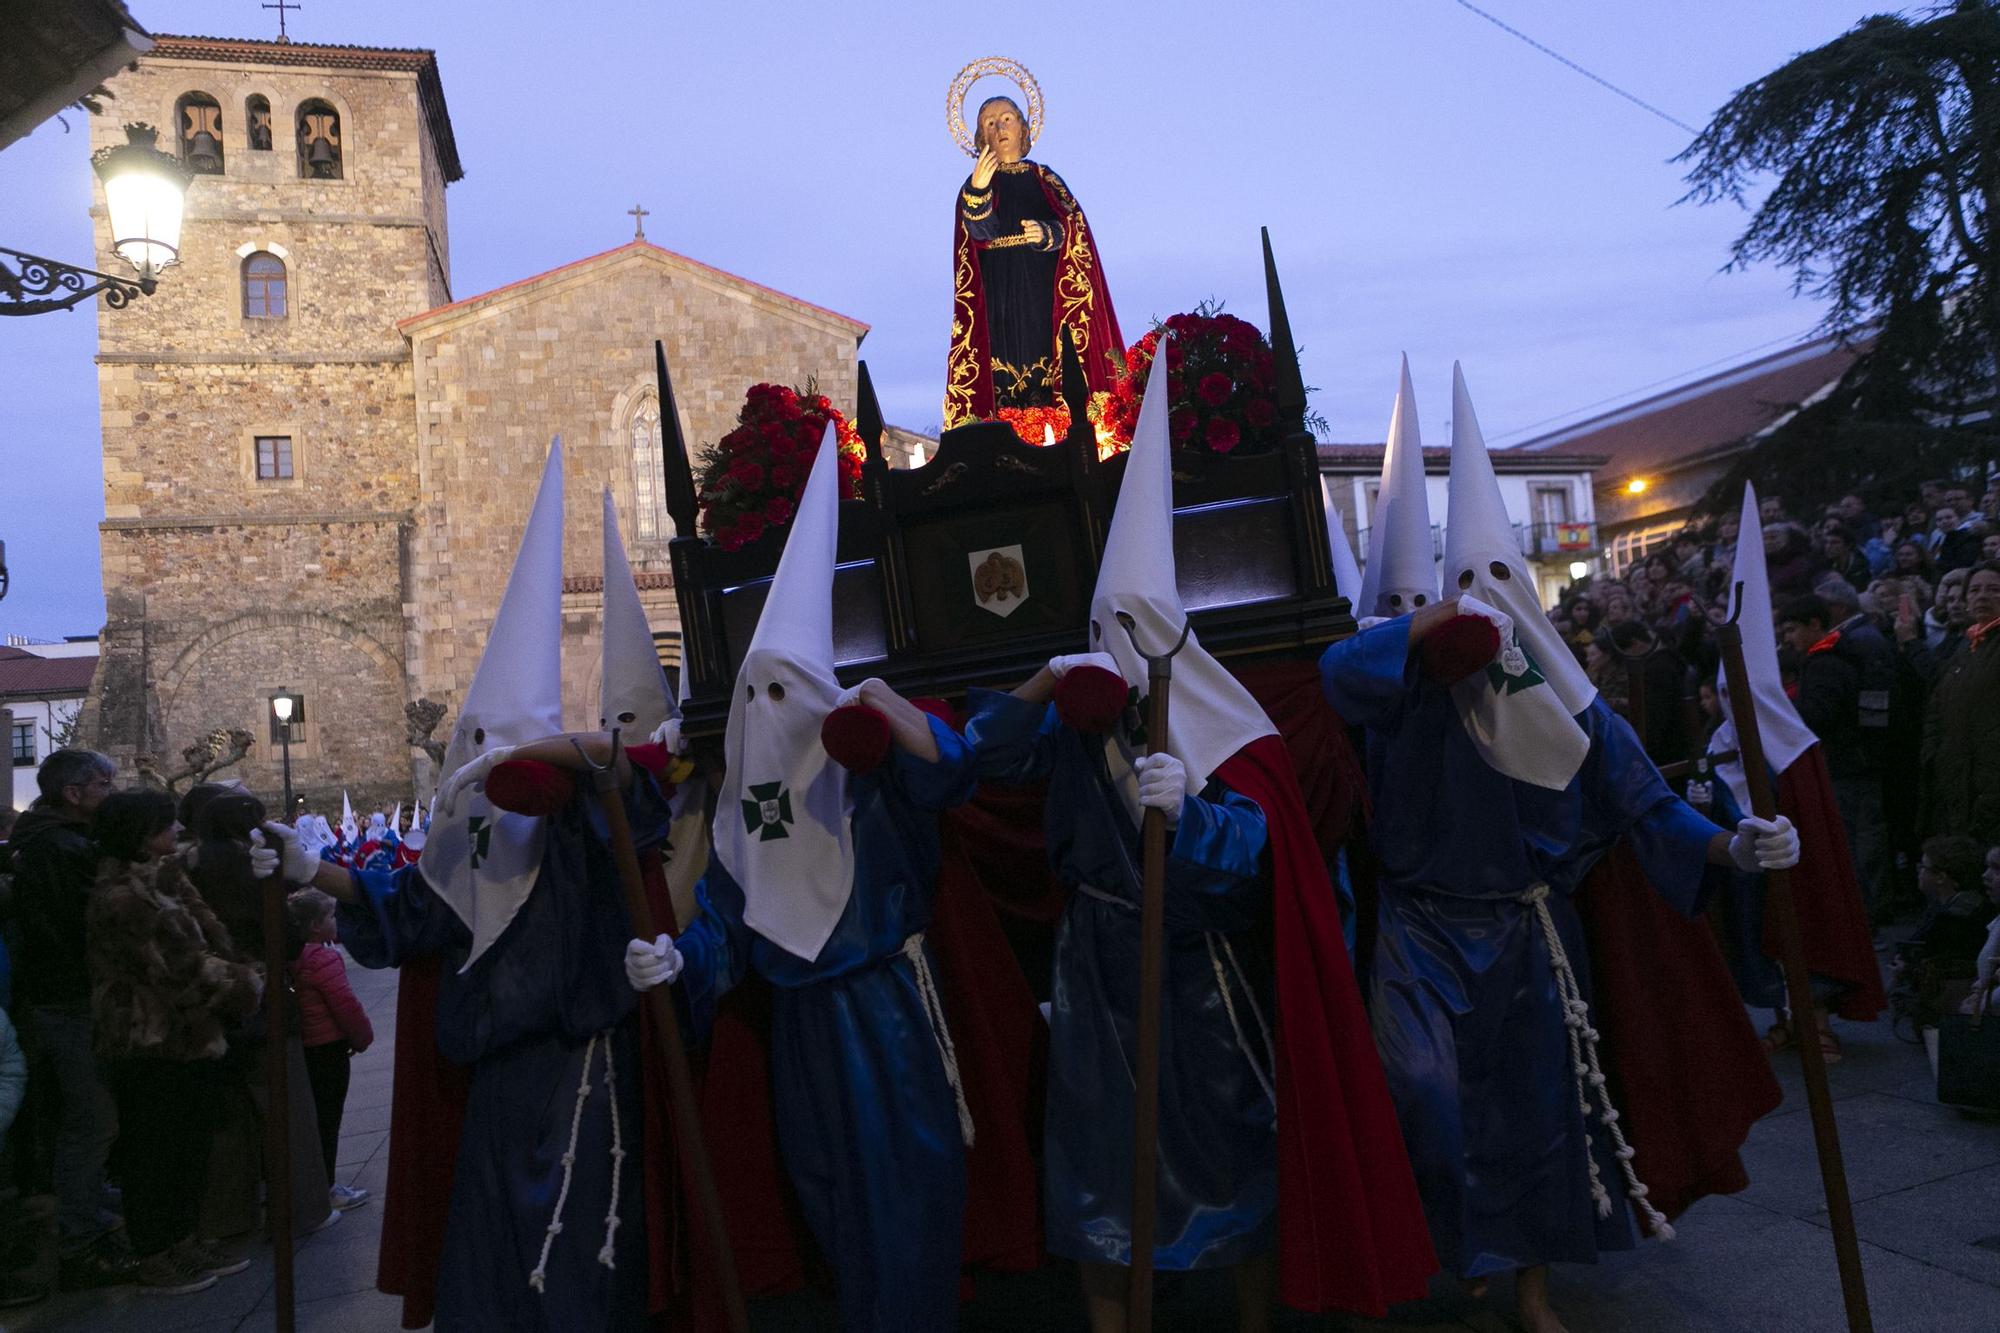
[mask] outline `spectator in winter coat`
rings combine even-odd
[[[61,1109],[56,1124],[53,1163],[59,1239],[59,1285],[65,1290],[130,1282],[133,1260],[113,1230],[115,1218],[103,1205],[104,1169],[118,1130],[115,1103],[93,1044],[84,921],[99,857],[90,835],[90,818],[114,787],[115,766],[106,756],[83,749],[60,749],[48,756],[37,775],[40,797],[19,819],[9,840],[14,870],[14,897],[22,947],[16,963],[15,998],[51,1075],[49,1091]]]
[[[178,829],[173,798],[160,791],[136,790],[107,796],[95,813],[94,828],[105,859],[88,911],[88,967],[98,1052],[109,1062],[120,1113],[125,1219],[138,1266],[135,1278],[143,1294],[178,1295],[212,1287],[217,1276],[247,1269],[248,1261],[230,1257],[196,1239],[196,1222],[215,1121],[215,1104],[228,1028],[254,1012],[263,988],[257,969],[237,960],[228,932],[189,884],[174,846]],[[267,876],[276,869],[276,855],[269,852],[246,868]]]
[[[371,1192],[334,1181],[341,1120],[350,1080],[352,1056],[366,1050],[374,1038],[371,1022],[349,986],[343,958],[335,946],[337,935],[333,898],[310,887],[292,894],[289,905],[294,931],[306,940],[293,969],[301,1022],[301,1038],[318,1121],[322,1153],[330,1185],[330,1205],[341,1211],[367,1202]]]
[[[1967,602],[1972,623],[1965,647],[1944,664],[1929,704],[1924,731],[1924,826],[1929,833],[1951,833],[1973,837],[1988,847],[2000,843],[2000,563],[1988,562],[1975,567],[1968,581]]]

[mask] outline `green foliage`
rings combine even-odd
[[[1950,429],[1949,422],[1991,406],[2000,354],[2000,275],[1991,226],[2000,201],[2000,2],[1959,0],[1917,16],[1877,15],[1736,92],[1677,161],[1689,164],[1687,202],[1734,202],[1752,214],[1731,249],[1730,269],[1768,260],[1792,271],[1795,291],[1828,301],[1827,329],[1855,340],[1863,354],[1830,393],[1762,440],[1704,501],[1703,509],[1734,508],[1745,475],[1801,498],[1946,474],[1990,456],[1992,438]]]

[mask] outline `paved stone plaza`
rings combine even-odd
[[[1975,1120],[1935,1105],[1922,1049],[1894,1040],[1883,1021],[1865,1029],[1842,1024],[1848,1057],[1831,1071],[1877,1328],[1882,1333],[1963,1333],[2000,1329],[2000,1120]],[[1556,1295],[1573,1333],[1833,1333],[1845,1325],[1796,1063],[1782,1063],[1787,1101],[1752,1134],[1745,1154],[1753,1184],[1741,1195],[1702,1201],[1682,1221],[1680,1239],[1611,1259],[1598,1267],[1558,1270]],[[400,1328],[399,1302],[373,1291],[386,1164],[396,992],[394,975],[351,967],[350,976],[376,1027],[377,1043],[357,1060],[343,1128],[339,1178],[377,1191],[377,1199],[300,1245],[297,1270],[298,1326],[303,1333],[373,1333]],[[142,1300],[128,1292],[60,1296],[5,1323],[7,1330],[142,1330],[146,1333],[249,1333],[271,1327],[271,1267],[267,1254],[245,1272],[195,1296]],[[1033,1275],[983,1278],[962,1327],[980,1333],[1081,1333],[1083,1326],[1070,1275],[1056,1268]],[[1442,1298],[1390,1322],[1283,1320],[1284,1329],[1392,1329],[1402,1333],[1502,1333],[1513,1328],[1507,1284],[1497,1282],[1486,1305]],[[1209,1278],[1163,1289],[1158,1324],[1162,1331],[1232,1328],[1227,1283]],[[832,1301],[817,1293],[760,1304],[752,1313],[759,1333],[836,1329]]]

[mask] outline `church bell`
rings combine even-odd
[[[338,168],[338,160],[330,143],[323,136],[312,140],[307,153],[307,164],[313,176],[319,178],[331,178],[335,176]]]
[[[187,159],[190,167],[199,173],[210,174],[220,173],[222,165],[220,143],[214,135],[204,128],[196,132],[190,140]]]

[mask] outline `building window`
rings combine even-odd
[[[14,767],[33,767],[37,762],[35,728],[33,722],[15,722],[11,730],[11,744]]]
[[[254,95],[246,99],[245,109],[246,115],[247,143],[252,150],[267,151],[273,147],[272,116],[269,100],[261,95]]]
[[[284,262],[269,252],[260,251],[247,256],[242,265],[242,295],[243,315],[247,318],[284,319],[288,312],[288,283]]]
[[[223,132],[220,104],[206,93],[191,92],[181,96],[176,105],[176,139],[179,158],[190,171],[200,174],[222,174],[224,169],[223,150]]]
[[[1531,490],[1532,520],[1536,525],[1549,525],[1569,523],[1572,519],[1571,506],[1571,488],[1564,485],[1544,485],[1535,485]]]
[[[341,179],[343,174],[341,129],[338,112],[325,101],[314,100],[302,103],[298,110],[296,132],[299,176],[312,179]]]
[[[269,436],[255,438],[256,476],[259,481],[292,479],[294,475],[294,463],[291,437]]]
[[[635,486],[633,537],[634,543],[662,543],[676,535],[666,505],[660,407],[657,397],[649,392],[640,398],[631,413],[628,434],[630,444]]]

